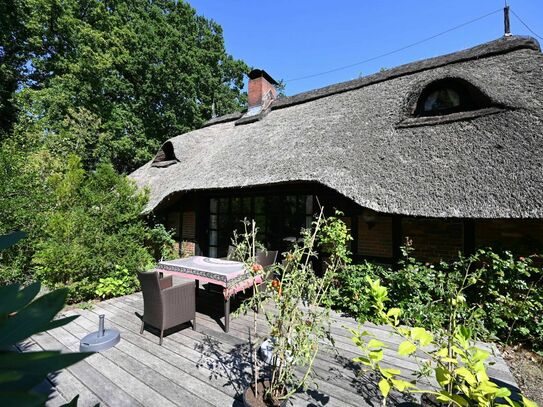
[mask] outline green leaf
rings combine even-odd
[[[378,362],[382,360],[383,358],[383,350],[378,350],[374,351],[371,351],[369,354],[370,359],[374,361],[374,362]]]
[[[523,396],[522,397],[522,401],[525,407],[538,407],[537,403],[534,402],[527,398]]]
[[[387,397],[390,391],[391,387],[389,383],[386,379],[381,379],[378,385],[382,395],[385,399]]]
[[[420,327],[416,327],[411,329],[411,336],[413,340],[418,340],[422,346],[426,346],[430,344],[431,343],[433,339],[433,335],[425,329]]]
[[[481,349],[477,348],[474,355],[473,354],[473,359],[477,362],[486,360],[489,357],[490,353]]]
[[[10,391],[0,392],[0,398],[3,406],[15,406],[22,407],[39,406],[44,405],[48,398],[48,395],[39,394],[35,392],[23,391],[25,392]]]
[[[511,396],[511,391],[508,389],[504,387],[500,388],[496,391],[495,396],[499,398],[502,398]]]
[[[4,300],[0,302],[0,314],[6,314],[18,311],[28,305],[36,296],[39,292],[41,285],[39,282],[35,282],[20,290],[18,284],[14,284],[4,287],[0,291],[0,297]]]
[[[389,309],[386,315],[389,317],[391,317],[398,318],[401,314],[401,309],[399,308],[392,308],[390,309]]]
[[[392,368],[383,368],[379,367],[379,370],[382,375],[386,378],[389,379],[396,375],[398,375],[402,372],[398,369]]]
[[[43,295],[21,310],[14,316],[6,319],[0,327],[0,349],[4,349],[16,343],[48,328],[49,323],[54,317],[64,306],[67,294],[67,289],[59,289],[47,294]]]
[[[10,373],[11,377],[3,377],[0,383],[0,391],[17,390],[29,390],[44,380],[48,373],[57,371],[76,363],[91,355],[93,353],[61,353],[57,351],[41,351],[39,352],[18,353],[16,352],[6,352],[0,353],[0,371]]]
[[[405,341],[399,344],[398,349],[398,351],[397,349],[398,354],[403,356],[407,356],[415,352],[417,349],[416,345],[415,345],[409,341]]]
[[[477,381],[475,377],[467,368],[463,367],[460,367],[456,369],[455,368],[454,373],[457,375],[463,378],[468,384],[473,385],[471,386],[476,385]]]
[[[391,379],[392,384],[394,388],[398,389],[400,392],[404,392],[404,391],[409,388],[413,388],[416,386],[412,383],[404,380]]]
[[[450,383],[452,377],[451,376],[449,372],[449,371],[442,367],[439,366],[435,368],[435,374],[437,382],[443,387]]]
[[[378,349],[382,348],[384,344],[380,341],[375,339],[371,339],[368,343],[368,348],[373,349]]]
[[[367,366],[371,366],[371,362],[370,359],[362,356],[357,357],[353,358],[353,361],[357,363],[361,363]]]

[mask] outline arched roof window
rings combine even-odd
[[[169,140],[163,144],[163,145],[155,157],[152,163],[152,166],[157,167],[166,167],[170,165],[174,164],[178,161],[175,155],[173,144]]]
[[[472,84],[462,79],[456,78],[452,79],[444,79],[433,82],[426,87],[422,92],[419,97],[415,111],[415,116],[434,116],[445,115],[458,112],[469,111],[489,107],[491,103],[488,97]]]

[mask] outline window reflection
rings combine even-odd
[[[215,257],[225,257],[231,240],[234,230],[243,231],[243,225],[241,221],[245,218],[249,220],[254,219],[259,230],[257,239],[270,250],[285,250],[285,237],[298,237],[302,227],[310,227],[313,217],[313,195],[269,195],[267,196],[245,197],[231,197],[211,198],[210,203],[209,234],[209,255]]]

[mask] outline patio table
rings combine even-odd
[[[231,296],[256,284],[260,284],[262,280],[260,276],[254,277],[246,270],[242,262],[199,256],[194,256],[186,258],[159,262],[156,269],[161,272],[195,280],[199,282],[211,283],[223,286],[225,325],[224,331],[229,332],[230,300]]]

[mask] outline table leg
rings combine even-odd
[[[229,328],[230,308],[230,298],[229,296],[226,300],[225,298],[224,304],[225,326],[225,332],[227,333],[229,332]]]
[[[197,297],[199,294],[199,280],[195,280],[195,288],[196,292],[195,293]]]

